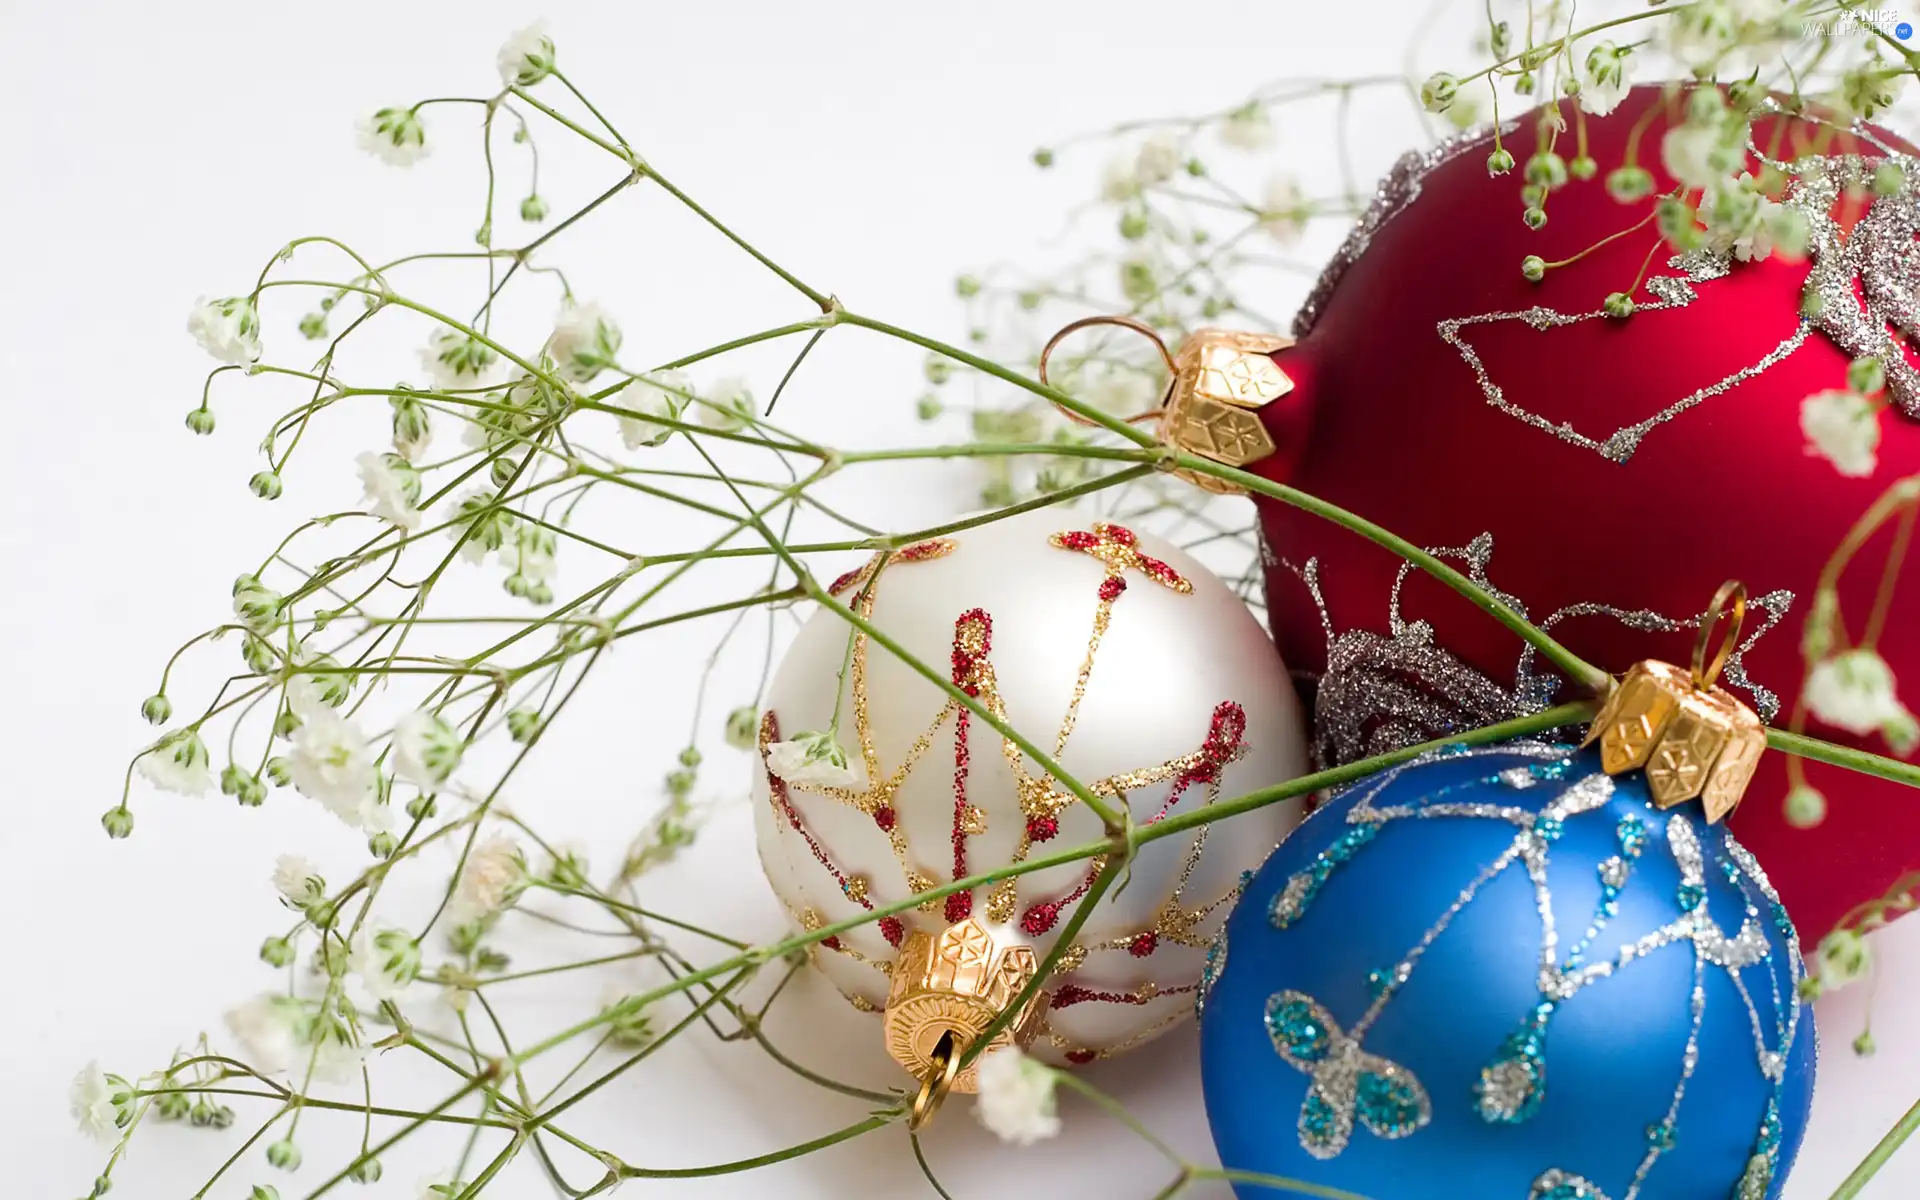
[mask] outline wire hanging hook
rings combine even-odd
[[[1135,318],[1118,315],[1097,315],[1076,320],[1060,328],[1044,346],[1038,360],[1038,378],[1042,384],[1051,387],[1047,372],[1047,365],[1051,355],[1063,340],[1074,332],[1094,326],[1109,325],[1133,330],[1149,338],[1160,352],[1171,377],[1178,373],[1172,352],[1158,332],[1146,323]],[[1163,404],[1154,408],[1125,418],[1128,423],[1142,423],[1160,419],[1166,411]],[[1054,406],[1074,423],[1090,427],[1098,424],[1063,406],[1056,400]]]

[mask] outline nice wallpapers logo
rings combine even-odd
[[[1809,20],[1804,23],[1803,35],[1810,38],[1863,33],[1888,35],[1904,43],[1913,38],[1916,26],[1899,9],[1889,8],[1852,10],[1823,20]]]

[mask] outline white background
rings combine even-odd
[[[238,387],[217,394],[220,436],[195,440],[180,425],[208,364],[182,329],[195,295],[243,291],[270,252],[296,233],[337,232],[381,255],[460,240],[478,219],[466,118],[440,116],[440,152],[412,174],[391,173],[353,148],[352,118],[380,104],[491,89],[496,43],[538,13],[516,4],[36,4],[0,2],[7,119],[0,126],[0,396],[5,420],[0,566],[0,805],[0,964],[0,1193],[36,1199],[82,1193],[103,1158],[65,1115],[67,1080],[89,1058],[130,1075],[151,1069],[239,998],[268,985],[253,949],[280,920],[265,879],[274,853],[297,848],[345,874],[355,839],[284,792],[259,813],[136,792],[137,836],[109,843],[96,821],[117,796],[127,755],[151,735],[135,712],[172,647],[225,612],[227,584],[301,514],[353,499],[349,456],[377,440],[373,424],[326,433],[278,506],[257,503],[243,489],[270,410]],[[962,325],[948,283],[955,270],[1035,252],[1090,184],[1091,162],[1043,178],[1025,162],[1031,145],[1133,116],[1218,109],[1275,77],[1393,70],[1422,10],[1409,4],[974,2],[966,4],[547,4],[565,67],[660,168],[789,266],[865,312],[957,340]],[[691,1165],[762,1153],[850,1123],[861,1109],[794,1084],[747,1048],[703,1041],[676,1047],[612,1091],[584,1130],[636,1164]],[[656,781],[682,729],[705,632],[615,662],[515,802],[613,856],[656,801]],[[664,356],[805,314],[782,290],[668,206],[637,198],[565,257],[583,293],[616,301],[630,337]],[[1874,1061],[1848,1054],[1866,996],[1856,989],[1822,1007],[1826,1052],[1813,1127],[1789,1196],[1823,1197],[1916,1096],[1920,1019],[1907,999],[1883,1005]],[[960,1111],[939,1122],[927,1151],[957,1198],[1152,1194],[1167,1174],[1138,1142],[1069,1099],[1065,1137],[1023,1152],[997,1147]],[[851,331],[828,339],[782,407],[787,421],[859,445],[910,441],[918,354]],[[656,880],[685,911],[760,938],[782,925],[749,854],[744,758],[713,750],[709,790],[730,797],[696,851]],[[633,1195],[819,1196],[924,1194],[903,1138],[886,1132],[768,1172],[695,1183],[630,1184]],[[1187,1033],[1090,1074],[1192,1157],[1209,1154]],[[892,1082],[872,1029],[810,980],[778,1025],[805,1060],[874,1086]],[[243,1136],[170,1128],[141,1136],[113,1194],[143,1200],[183,1197]],[[895,528],[965,504],[963,476],[929,472],[873,476],[842,495]],[[1878,938],[1889,998],[1920,990],[1920,921]],[[382,1196],[405,1196],[455,1151],[442,1140],[392,1160]],[[1421,66],[1458,64],[1476,1],[1444,12]],[[342,1147],[315,1117],[302,1129],[310,1165],[281,1191],[303,1195]],[[607,169],[578,156],[549,167],[557,202],[584,197]],[[550,1027],[585,999],[556,984],[517,1010]],[[1324,160],[1324,130],[1282,128],[1276,159]],[[1912,1195],[1916,1147],[1866,1192],[1883,1200]],[[1363,171],[1381,168],[1414,132],[1406,122],[1367,140]],[[255,1152],[213,1195],[235,1197],[270,1174]],[[738,703],[753,664],[729,664],[710,707]],[[506,1199],[550,1194],[528,1169],[488,1193]],[[673,529],[642,529],[632,540],[679,548]]]

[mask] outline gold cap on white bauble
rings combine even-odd
[[[1278,652],[1238,595],[1189,555],[1151,536],[1056,506],[883,553],[832,585],[834,598],[869,620],[879,636],[856,633],[840,613],[823,607],[801,629],[774,677],[761,727],[762,755],[785,772],[757,771],[755,814],[761,860],[775,891],[802,928],[814,929],[983,873],[1106,836],[1102,820],[1018,747],[889,648],[889,644],[937,671],[1139,826],[1298,776],[1308,768],[1301,710]],[[1125,889],[1104,896],[1047,982],[1048,1001],[1007,1026],[1009,1035],[1056,1064],[1119,1054],[1189,1017],[1207,946],[1238,890],[1240,873],[1257,866],[1300,817],[1300,802],[1291,800],[1140,845]],[[924,1073],[943,1033],[963,1049],[1021,988],[1090,887],[1098,861],[1081,858],[936,899],[819,942],[813,960],[857,1009],[892,1012],[886,1038],[908,1070]],[[794,769],[793,739],[831,731],[846,751],[846,770]]]

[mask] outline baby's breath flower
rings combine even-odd
[[[150,724],[161,725],[171,718],[173,710],[172,705],[164,693],[157,693],[147,698],[141,705],[141,716]]]
[[[1254,151],[1263,150],[1272,144],[1274,133],[1267,108],[1255,100],[1232,111],[1219,128],[1219,137],[1228,145],[1241,150]]]
[[[464,751],[464,740],[456,729],[438,713],[418,710],[401,719],[393,733],[393,774],[424,789],[432,789],[443,783],[459,765]]]
[[[1120,153],[1109,160],[1102,174],[1101,196],[1104,200],[1114,203],[1120,203],[1131,200],[1139,194],[1140,188],[1133,158]]]
[[[1689,188],[1707,188],[1718,184],[1728,172],[1730,165],[1720,130],[1714,126],[1694,123],[1686,123],[1670,128],[1662,138],[1661,147],[1662,162],[1671,175]]]
[[[760,714],[754,705],[746,705],[734,709],[727,715],[725,727],[725,739],[728,745],[736,749],[745,750],[753,748],[757,740]]]
[[[475,846],[469,853],[454,890],[449,906],[449,917],[457,925],[466,925],[494,915],[512,904],[526,884],[526,869],[523,849],[512,838],[505,835],[496,835]]]
[[[364,492],[364,499],[375,515],[409,531],[419,526],[422,515],[417,506],[422,494],[422,482],[418,472],[408,460],[397,454],[366,451],[355,457]]]
[[[411,462],[420,459],[431,442],[433,434],[428,410],[415,393],[404,391],[390,398],[392,413],[392,443],[397,454]]]
[[[326,893],[325,882],[317,867],[305,858],[295,855],[283,855],[278,858],[273,876],[273,883],[285,906],[295,911],[303,912],[314,904],[324,900]]]
[[[982,1124],[1004,1141],[1023,1146],[1059,1135],[1061,1124],[1057,1114],[1056,1075],[1052,1068],[1030,1058],[1016,1047],[1009,1046],[987,1053],[979,1063],[976,1113]]]
[[[1905,71],[1887,68],[1875,57],[1843,73],[1839,85],[1827,99],[1828,104],[1841,115],[1867,119],[1891,105],[1904,83]]]
[[[1145,187],[1164,182],[1171,178],[1180,167],[1184,158],[1181,138],[1169,131],[1160,131],[1148,137],[1141,145],[1135,158],[1134,173],[1138,183]]]
[[[522,220],[529,223],[540,223],[549,215],[550,209],[546,201],[536,193],[525,196],[520,205],[519,212]]]
[[[1422,104],[1428,112],[1438,113],[1446,111],[1454,102],[1458,94],[1459,80],[1447,72],[1439,72],[1429,77],[1421,86],[1420,95]]]
[[[278,592],[268,588],[257,581],[234,591],[232,598],[233,613],[250,632],[264,635],[283,623],[285,598]]]
[[[510,36],[497,52],[496,63],[504,86],[531,86],[545,79],[555,68],[555,45],[547,33],[545,21],[538,21]]]
[[[766,765],[772,774],[790,784],[819,787],[861,788],[866,786],[864,759],[850,755],[837,741],[832,730],[797,732],[791,739],[771,743],[766,750]]]
[[[162,738],[155,748],[138,758],[138,768],[143,777],[155,786],[163,790],[189,796],[203,795],[213,783],[208,752],[196,729],[177,730]]]
[[[393,1000],[402,994],[418,975],[421,960],[419,944],[403,930],[389,926],[376,928],[364,926],[354,938],[348,961],[348,972],[359,978],[367,993],[379,1001]]]
[[[345,1019],[337,1012],[284,994],[261,993],[225,1013],[225,1024],[247,1053],[250,1065],[269,1074],[306,1071],[310,1063],[316,1079],[335,1083],[351,1077],[359,1068],[365,1053]]]
[[[450,516],[449,536],[461,539],[460,552],[467,561],[477,564],[483,561],[488,553],[499,550],[506,543],[516,524],[516,517],[512,511],[498,505],[495,494],[485,489],[474,489],[458,500]]]
[[[261,471],[252,476],[249,481],[249,488],[258,497],[268,500],[278,499],[283,493],[284,485],[280,475],[272,471]]]
[[[1877,652],[1859,647],[1828,658],[1812,668],[1803,687],[1803,697],[1810,712],[1822,722],[1857,735],[1869,735],[1907,714],[1896,695],[1893,671]]]
[[[613,363],[623,337],[617,326],[596,303],[577,304],[569,302],[560,311],[547,346],[562,375],[577,382],[588,382]]]
[[[1800,425],[1807,442],[1806,454],[1828,459],[1840,475],[1855,478],[1871,477],[1877,466],[1877,449],[1881,434],[1877,406],[1864,396],[1850,390],[1827,390],[1807,396],[1801,403]]]
[[[1261,224],[1266,233],[1284,246],[1296,243],[1305,228],[1309,214],[1305,199],[1296,183],[1288,177],[1278,176],[1269,181],[1262,210]]]
[[[259,319],[253,302],[245,296],[211,300],[202,297],[190,314],[187,327],[201,347],[220,362],[247,367],[262,356]]]
[[[1872,964],[1871,950],[1864,937],[1858,930],[1841,928],[1831,931],[1819,942],[1815,954],[1815,969],[1823,992],[1847,986],[1860,980],[1868,974]]]
[[[1612,41],[1603,41],[1589,49],[1585,59],[1578,95],[1579,104],[1584,111],[1597,116],[1605,116],[1613,111],[1631,88],[1631,47],[1618,47]]]
[[[314,705],[299,713],[301,724],[292,734],[289,770],[294,787],[352,827],[373,831],[384,827],[392,816],[378,798],[378,773],[367,742],[355,724],[332,709]]]
[[[1667,52],[1685,66],[1698,72],[1710,67],[1730,52],[1739,40],[1740,28],[1739,16],[1727,0],[1698,0],[1671,13],[1660,23]]]
[[[358,127],[360,144],[363,149],[391,166],[408,167],[429,153],[423,121],[413,109],[404,107],[384,107],[360,121]]]
[[[755,399],[745,380],[739,377],[728,377],[717,381],[705,396],[700,397],[699,419],[702,424],[716,430],[731,432],[740,430],[758,415]]]
[[[484,387],[498,361],[497,352],[478,340],[454,329],[440,328],[430,335],[428,345],[420,352],[422,362],[431,375],[436,388],[443,390]]]
[[[80,1130],[105,1144],[119,1140],[120,1132],[131,1120],[134,1100],[131,1087],[124,1078],[102,1072],[97,1063],[89,1063],[75,1078],[70,1089],[70,1111]]]
[[[691,381],[685,373],[677,370],[665,370],[642,374],[614,397],[617,406],[645,416],[623,416],[618,419],[623,443],[631,450],[663,444],[676,430],[646,418],[655,416],[678,421],[691,393]]]

